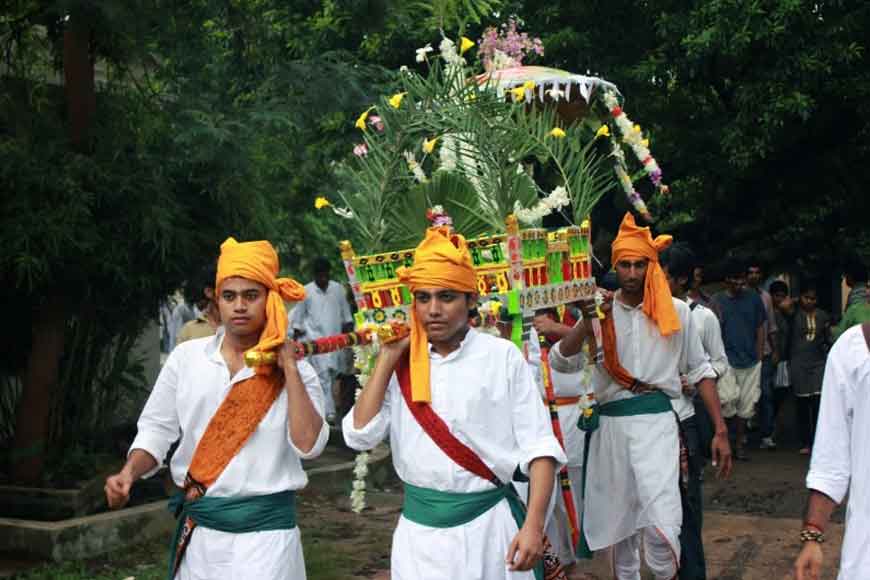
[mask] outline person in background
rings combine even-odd
[[[771,434],[769,444],[767,448],[772,450],[776,448],[775,433],[778,416],[783,404],[791,392],[791,385],[788,356],[790,333],[790,320],[794,310],[794,304],[789,295],[789,286],[781,280],[774,280],[770,285],[769,290],[774,308],[774,313],[778,330],[774,344],[776,355],[777,364],[774,371],[773,388],[773,408],[772,423],[774,428]]]
[[[290,324],[294,338],[309,340],[335,335],[353,330],[353,321],[344,288],[340,283],[330,279],[330,265],[328,260],[319,256],[313,263],[314,280],[305,285],[306,296],[304,301],[293,309],[290,314]],[[336,407],[333,393],[333,389],[339,370],[341,355],[337,351],[310,357],[310,362],[317,372],[324,395],[326,415],[328,423],[334,423],[336,416]]]
[[[214,283],[217,269],[213,265],[207,267],[202,270],[196,280],[188,284],[186,300],[195,305],[196,318],[184,324],[178,334],[175,344],[180,344],[188,340],[210,336],[214,335],[221,322],[220,313],[215,298],[215,290]]]
[[[764,341],[761,374],[761,392],[758,409],[761,441],[760,448],[765,449],[775,448],[775,443],[773,439],[774,425],[774,403],[773,384],[774,372],[777,362],[777,354],[774,347],[778,332],[774,315],[774,308],[770,294],[761,287],[764,277],[763,269],[759,261],[749,262],[746,278],[748,289],[755,291],[761,299],[765,309],[766,317],[764,324]]]
[[[867,283],[867,269],[861,263],[852,266],[845,276],[846,284],[851,287],[847,300],[847,307],[841,320],[834,330],[834,338],[838,337],[849,328],[855,325],[870,321],[870,290]]]
[[[732,260],[727,265],[725,274],[726,289],[714,296],[714,300],[719,307],[721,314],[722,335],[728,360],[737,383],[739,395],[735,408],[726,411],[726,418],[733,419],[735,438],[735,457],[739,460],[749,460],[746,451],[746,421],[754,416],[756,402],[760,399],[761,383],[761,364],[764,349],[766,312],[761,299],[758,294],[745,288],[746,269],[739,263]]]
[[[801,289],[799,305],[792,322],[789,345],[790,377],[793,389],[797,398],[798,422],[798,431],[801,443],[800,454],[809,455],[813,444],[821,397],[822,382],[827,353],[832,341],[829,315],[817,307],[816,290],[814,284],[807,284]]]

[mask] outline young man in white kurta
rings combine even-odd
[[[870,455],[867,448],[870,443],[870,352],[862,330],[862,325],[856,325],[842,334],[829,352],[825,370],[820,409],[810,468],[806,482],[811,494],[804,527],[823,532],[833,509],[849,494],[845,533],[839,567],[838,580],[864,580],[870,572]],[[795,565],[796,580],[818,580],[822,561],[822,545],[814,541],[806,541]]]
[[[252,376],[253,369],[246,367],[232,377],[219,350],[225,333],[221,327],[216,336],[188,341],[178,346],[170,355],[161,371],[137,424],[138,432],[130,450],[141,449],[156,458],[165,458],[172,444],[184,433],[192,436],[182,437],[169,465],[174,483],[181,488],[200,435],[233,385]],[[241,534],[235,534],[199,527],[193,535],[176,577],[180,580],[204,578],[245,578],[297,580],[306,577],[299,528]],[[286,393],[281,393],[255,432],[208,491],[208,496],[221,497],[262,495],[305,488],[308,480],[299,460],[320,456],[327,442],[329,431],[325,421],[314,446],[306,454],[296,448],[289,436]],[[319,413],[323,414],[322,392],[315,372],[308,362],[299,361],[298,369],[308,394]],[[143,476],[148,478],[157,471],[158,467]]]
[[[565,456],[555,437],[530,370],[518,348],[508,341],[469,328],[459,348],[446,357],[430,352],[432,408],[448,425],[455,436],[473,449],[502,481],[510,481],[517,466],[527,475],[529,462],[538,457],[551,457],[564,464]],[[509,572],[504,558],[518,529],[506,501],[464,526],[448,528],[429,528],[400,517],[393,539],[391,571],[393,580],[450,580],[454,579],[507,580],[533,579],[532,572]],[[394,467],[401,480],[416,486],[451,492],[475,492],[491,489],[491,484],[459,466],[440,449],[422,429],[404,402],[397,380],[393,375],[380,413],[361,429],[354,428],[353,409],[343,420],[343,431],[346,443],[356,450],[370,450],[389,434]]]
[[[290,324],[294,337],[309,340],[336,335],[351,329],[353,321],[344,287],[339,283],[328,278],[329,272],[328,262],[319,259],[315,266],[315,280],[304,285],[306,298],[290,312]],[[323,390],[326,416],[331,420],[336,412],[332,389],[339,371],[342,352],[332,352],[312,357],[311,364],[316,371]]]
[[[590,549],[597,550],[613,545],[616,577],[620,579],[638,578],[640,563],[636,556],[642,534],[646,545],[647,563],[659,579],[667,576],[668,570],[676,570],[679,559],[679,536],[682,514],[679,486],[679,446],[677,422],[673,415],[665,413],[617,417],[601,417],[599,427],[592,436],[589,450],[583,527]],[[688,380],[693,384],[715,376],[705,354],[688,307],[684,302],[672,299],[682,327],[675,335],[663,338],[654,322],[645,315],[641,306],[631,307],[622,303],[618,291],[613,300],[613,317],[617,338],[617,348],[621,365],[636,378],[659,389],[674,400],[682,395],[679,365],[685,354]],[[592,387],[599,404],[638,396],[615,382],[603,368],[596,366],[592,374]],[[561,341],[550,352],[552,367],[562,372],[578,372],[585,363],[582,352],[565,358],[560,351]]]

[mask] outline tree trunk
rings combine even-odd
[[[91,30],[88,25],[73,16],[67,24],[64,34],[64,76],[70,137],[72,146],[76,149],[86,153],[88,132],[95,113],[96,105],[94,71],[94,62],[90,51],[91,41]]]
[[[15,434],[12,453],[12,478],[16,483],[38,485],[42,480],[44,468],[52,390],[57,381],[60,362],[64,346],[66,315],[62,300],[56,298],[48,300],[37,312],[32,329],[32,348],[23,377],[23,390],[16,417]]]

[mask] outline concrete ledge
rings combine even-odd
[[[13,554],[24,558],[59,561],[89,558],[101,554],[158,538],[163,541],[169,538],[175,527],[175,520],[167,508],[168,500],[163,500],[120,510],[55,521],[41,521],[8,517],[0,518],[0,553]],[[340,490],[349,489],[351,485],[354,460],[306,469],[309,479],[309,488],[319,490]],[[392,469],[389,447],[381,445],[370,452],[368,485],[376,485],[384,481]],[[65,497],[77,492],[66,490],[54,491],[46,490],[49,496],[61,495]]]
[[[32,558],[58,561],[70,559],[81,559],[152,539],[158,536],[167,536],[174,528],[176,522],[166,507],[168,502],[165,500],[122,510],[52,522],[45,522],[12,518],[0,518],[0,552],[19,554]]]

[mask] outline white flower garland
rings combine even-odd
[[[359,452],[356,457],[353,471],[354,479],[350,496],[352,512],[359,514],[366,508],[366,477],[368,473],[368,462],[371,455],[367,452]],[[376,357],[379,349],[376,332],[370,344],[353,346],[354,360],[354,365],[358,372],[357,378],[360,386],[355,390],[355,402],[359,397],[363,389],[369,380],[372,364]]]

